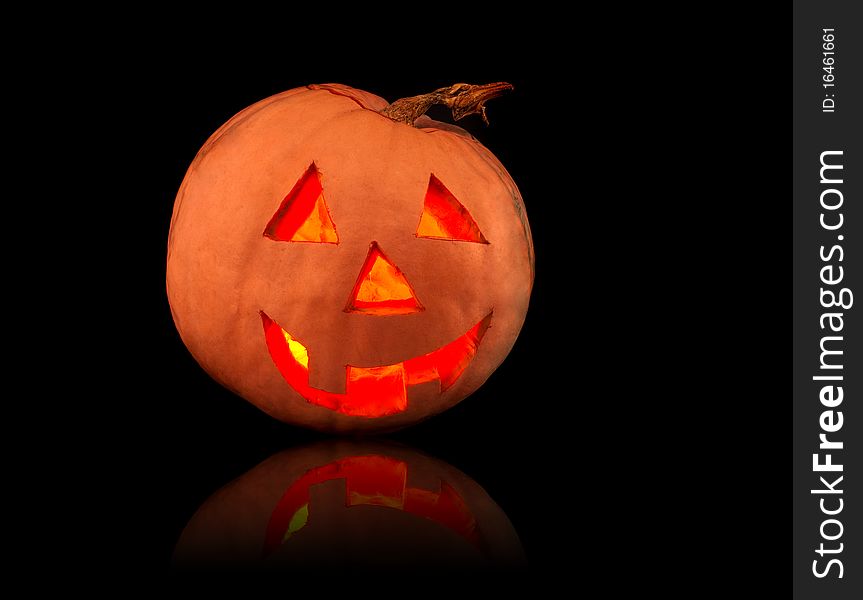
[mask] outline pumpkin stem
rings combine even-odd
[[[443,104],[452,110],[453,118],[457,121],[470,114],[480,113],[485,125],[489,124],[486,114],[485,102],[514,89],[511,84],[504,82],[499,82],[480,85],[458,83],[448,87],[438,89],[430,93],[396,100],[380,112],[384,115],[395,121],[413,125],[415,120],[422,115],[434,104]]]

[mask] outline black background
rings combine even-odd
[[[238,25],[191,32],[167,18],[142,35],[116,27],[76,40],[76,53],[57,53],[46,94],[51,111],[62,97],[62,139],[72,167],[62,184],[79,191],[80,202],[66,203],[85,233],[75,233],[77,252],[50,287],[70,297],[68,336],[76,342],[60,387],[75,389],[76,402],[60,401],[50,420],[66,433],[52,458],[73,496],[78,557],[92,569],[145,576],[167,571],[172,546],[187,520],[211,493],[274,453],[320,436],[276,422],[209,379],[183,347],[171,321],[164,289],[166,242],[173,200],[188,165],[207,136],[240,109],[273,93],[314,82],[342,82],[393,100],[457,82],[510,81],[516,91],[489,103],[490,128],[474,116],[460,122],[502,161],[522,191],[536,246],[536,280],[527,321],[511,355],[481,390],[445,414],[391,436],[454,465],[483,486],[512,520],[539,581],[586,579],[609,590],[631,583],[644,590],[701,587],[787,587],[787,567],[768,577],[764,569],[787,558],[787,486],[782,467],[788,421],[784,360],[788,339],[784,274],[787,224],[787,100],[782,69],[782,40],[760,43],[757,69],[737,16],[700,15],[683,28],[669,12],[650,7],[573,21],[543,14],[535,21],[508,14],[503,23],[411,21],[399,28],[342,35],[292,29],[276,35]],[[782,30],[771,15],[758,30],[760,38]],[[58,263],[69,245],[58,243]],[[440,108],[431,117],[451,120]]]

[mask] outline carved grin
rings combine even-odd
[[[396,364],[365,368],[346,365],[346,393],[341,395],[309,386],[309,350],[280,326],[265,313],[260,311],[268,349],[274,363],[288,384],[309,402],[347,415],[371,418],[395,414],[407,409],[408,386],[439,380],[441,393],[453,385],[471,362],[490,323],[493,312],[490,312],[467,332],[451,342],[427,354],[411,358]]]

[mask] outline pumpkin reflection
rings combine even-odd
[[[235,566],[321,567],[337,565],[355,567],[395,565],[418,567],[510,567],[524,564],[524,555],[517,535],[505,514],[479,485],[452,466],[407,447],[387,442],[361,442],[338,440],[285,451],[270,458],[214,494],[197,511],[184,530],[175,548],[174,565],[180,567]]]

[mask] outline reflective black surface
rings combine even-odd
[[[336,568],[515,569],[526,567],[523,550],[514,528],[502,510],[478,484],[448,464],[403,445],[381,441],[332,439],[279,452],[212,494],[194,514],[180,536],[173,553],[173,566],[183,570],[247,568],[329,569]]]

